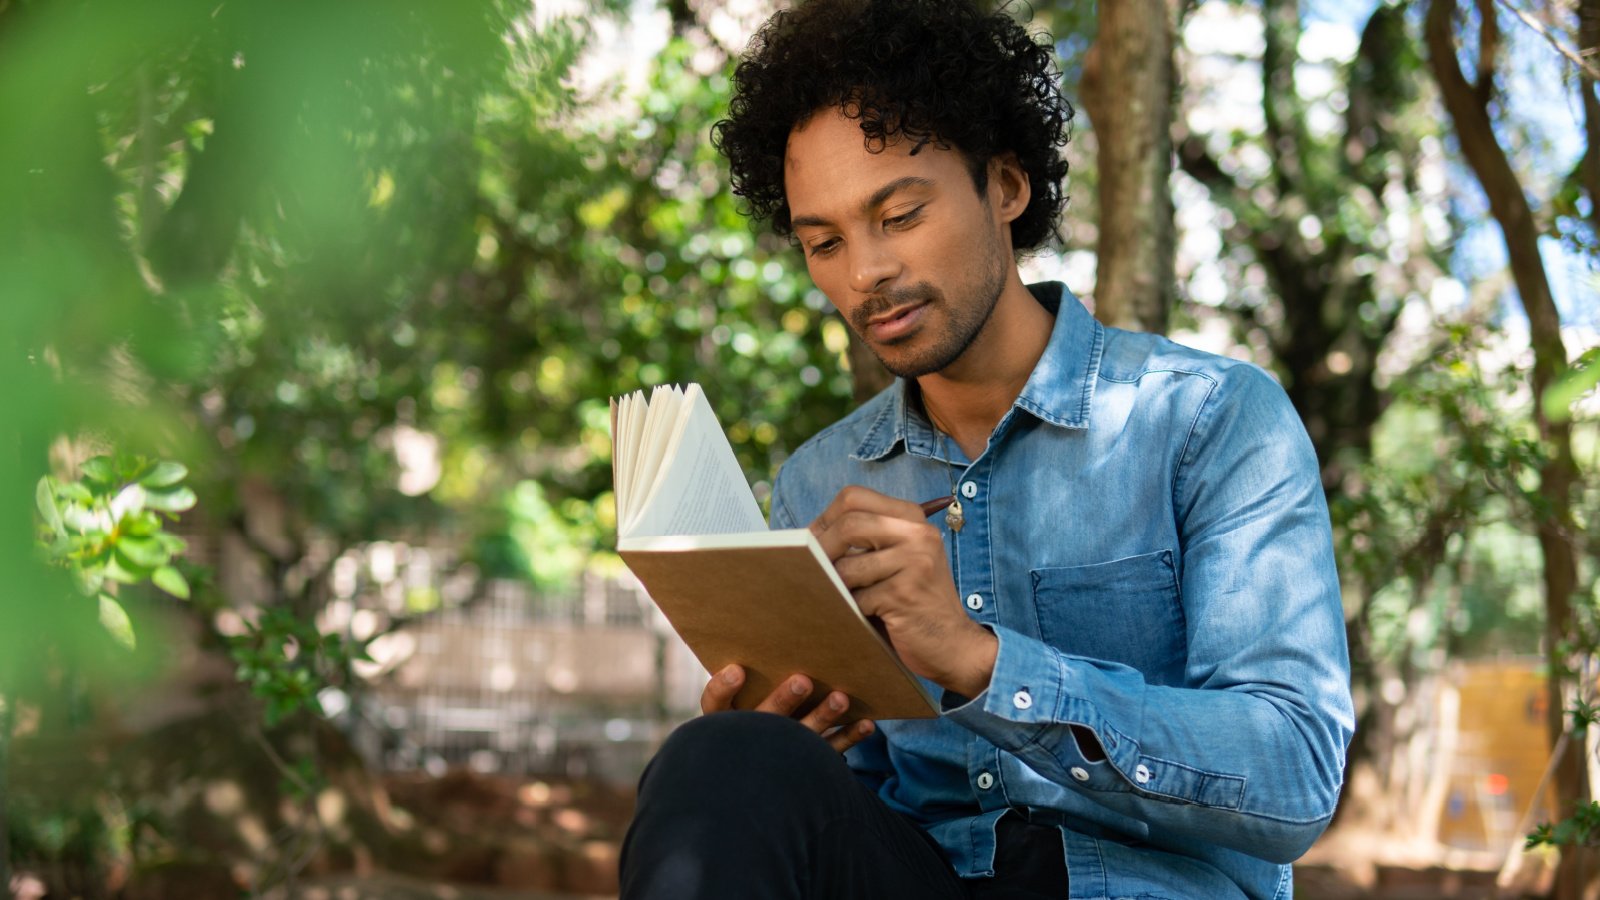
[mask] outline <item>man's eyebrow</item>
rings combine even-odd
[[[936,186],[932,180],[918,176],[905,176],[886,183],[874,192],[862,205],[863,212],[869,212],[884,203],[901,190],[915,187],[930,188]],[[833,225],[831,221],[819,216],[802,216],[791,219],[790,228],[811,227],[827,227]]]

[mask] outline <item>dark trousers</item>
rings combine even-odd
[[[859,782],[839,755],[808,729],[785,717],[761,713],[725,712],[698,718],[677,729],[667,740],[641,779],[637,812],[621,851],[621,895],[624,900],[680,900],[684,898],[747,898],[751,899],[870,898],[877,900],[1025,900],[1067,897],[1067,882],[1060,833],[1053,827],[1031,825],[1010,815],[999,823],[995,879],[958,879],[935,843],[909,820],[889,808]]]

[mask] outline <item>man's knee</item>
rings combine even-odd
[[[748,797],[750,793],[763,794],[817,784],[817,780],[849,774],[841,756],[814,732],[786,717],[765,713],[734,711],[701,716],[681,726],[665,741],[647,770],[641,785],[641,794],[657,782],[698,790],[710,789],[722,794]]]

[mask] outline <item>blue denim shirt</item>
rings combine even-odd
[[[953,476],[967,517],[963,531],[944,534],[952,575],[970,616],[996,633],[1000,647],[988,690],[969,699],[926,684],[945,704],[938,719],[880,722],[876,736],[849,751],[849,762],[886,803],[924,825],[963,878],[993,875],[995,822],[1010,808],[1061,828],[1072,898],[1288,898],[1292,892],[1291,862],[1307,849],[1333,816],[1353,722],[1347,649],[1329,522],[1313,449],[1283,390],[1258,367],[1179,346],[1163,338],[1102,327],[1060,284],[1030,288],[1057,316],[1047,350],[978,458],[971,461],[948,439],[940,443],[901,381],[810,440],[784,464],[774,487],[772,527],[804,527],[850,483],[915,501],[947,494]]]

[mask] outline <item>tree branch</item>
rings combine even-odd
[[[1492,97],[1493,85],[1493,75],[1496,69],[1500,35],[1497,17],[1494,10],[1494,0],[1475,0],[1479,15],[1479,33],[1478,58],[1475,88],[1480,103],[1486,107]]]
[[[1299,7],[1296,0],[1267,0],[1263,8],[1265,45],[1261,60],[1264,116],[1268,148],[1280,198],[1303,194],[1307,143],[1304,121],[1304,109],[1296,89],[1295,77],[1300,29]]]
[[[1552,48],[1578,68],[1582,76],[1592,81],[1600,81],[1600,65],[1593,61],[1584,59],[1584,55],[1594,56],[1594,49],[1586,49],[1582,54],[1566,45],[1544,25],[1508,0],[1497,0],[1498,3],[1521,20],[1524,24],[1549,43]]]
[[[1213,198],[1234,211],[1244,208],[1250,203],[1249,193],[1232,176],[1222,170],[1216,159],[1209,154],[1202,139],[1191,134],[1180,141],[1177,150],[1179,168],[1207,188]]]
[[[1555,314],[1553,299],[1537,244],[1538,233],[1531,210],[1518,178],[1498,142],[1486,106],[1474,85],[1468,82],[1457,61],[1452,25],[1455,0],[1433,0],[1426,15],[1425,34],[1429,61],[1460,142],[1462,152],[1483,187],[1494,218],[1500,223],[1507,248],[1513,277],[1532,318]],[[1532,322],[1536,335],[1548,322]],[[1479,73],[1480,84],[1493,73]]]
[[[1580,54],[1591,58],[1591,65],[1585,68],[1580,76],[1580,89],[1586,139],[1586,151],[1578,164],[1579,184],[1589,195],[1590,207],[1590,222],[1596,239],[1600,241],[1600,98],[1597,94],[1597,83],[1600,79],[1593,61],[1600,61],[1600,0],[1579,0],[1579,32]]]

